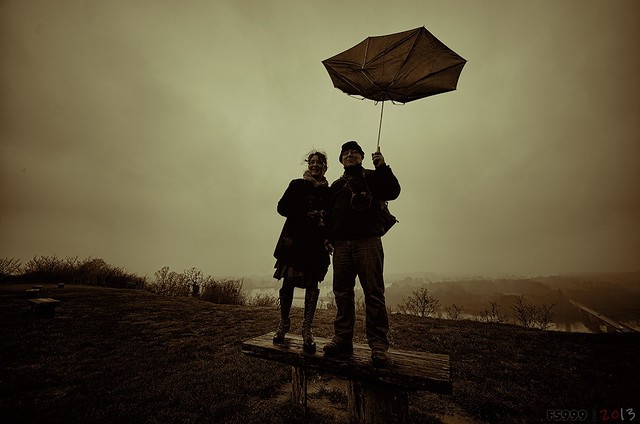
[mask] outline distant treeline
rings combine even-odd
[[[531,278],[504,278],[492,279],[479,277],[466,279],[446,281],[432,281],[418,277],[409,277],[393,282],[386,292],[387,304],[392,306],[401,305],[408,295],[423,288],[427,289],[431,295],[439,300],[440,308],[436,309],[446,314],[446,307],[450,305],[464,305],[464,314],[481,317],[491,310],[491,303],[496,304],[508,311],[516,307],[521,295],[525,295],[529,302],[537,306],[553,305],[554,322],[570,322],[580,320],[579,312],[570,300],[584,304],[609,317],[623,321],[640,321],[640,273],[635,272],[612,273],[569,274]]]
[[[145,288],[146,278],[126,271],[121,267],[117,267],[109,264],[102,259],[89,257],[85,259],[74,257],[60,258],[55,255],[50,256],[37,256],[23,264],[16,258],[6,258],[0,259],[0,281],[7,282],[24,282],[59,283],[100,286],[105,287],[139,289]]]
[[[530,278],[473,279],[446,281],[432,281],[419,277],[408,277],[393,282],[386,290],[388,312],[451,319],[473,319],[486,322],[505,323],[509,322],[528,327],[547,329],[551,322],[575,322],[580,320],[579,311],[570,301],[580,302],[609,317],[625,322],[640,322],[640,273],[619,273],[615,274],[580,274]],[[76,257],[60,258],[54,256],[36,256],[23,265],[18,259],[0,259],[0,282],[59,283],[146,290],[164,296],[189,296],[215,303],[241,305],[278,306],[277,291],[248,297],[244,287],[244,279],[220,279],[207,275],[195,267],[179,272],[172,271],[166,266],[155,272],[152,279],[131,273],[97,258],[80,259]],[[360,289],[356,288],[356,309],[363,311],[365,307]],[[326,307],[336,307],[330,298]],[[249,279],[247,286],[253,286]]]
[[[24,264],[14,258],[0,258],[0,282],[15,283],[63,283],[73,285],[86,285],[115,288],[142,289],[164,296],[190,296],[215,303],[224,304],[272,306],[278,304],[275,296],[261,295],[249,299],[244,291],[242,279],[217,279],[209,275],[205,275],[197,268],[188,269],[180,273],[170,271],[169,267],[164,267],[155,272],[153,280],[126,271],[122,268],[111,265],[102,259],[89,257],[85,259],[74,257],[61,258],[54,256],[36,256]]]

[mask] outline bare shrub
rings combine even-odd
[[[515,303],[512,307],[517,324],[527,328],[539,328],[545,330],[550,328],[551,322],[553,316],[552,309],[556,304],[555,303],[550,305],[546,304],[539,305],[539,306],[528,304],[524,295],[521,295],[516,298]]]
[[[103,259],[90,257],[81,262],[79,269],[79,276],[82,281],[79,282],[82,284],[105,286],[105,281],[106,271],[108,268],[108,264]]]
[[[480,313],[479,317],[479,321],[486,322],[501,323],[505,323],[507,320],[507,316],[500,314],[499,308],[497,302],[498,301],[489,301],[490,309],[486,309]]]
[[[184,271],[184,277],[187,284],[189,285],[190,293],[193,297],[198,297],[200,294],[200,289],[205,279],[203,275],[202,271],[194,267]]]
[[[516,298],[515,303],[512,308],[516,322],[520,325],[527,328],[531,328],[533,326],[533,322],[535,313],[535,306],[527,304],[524,295],[521,295]]]
[[[258,293],[248,299],[248,304],[254,306],[263,306],[274,307],[278,306],[278,297],[271,293]]]
[[[170,271],[170,267],[166,266],[155,272],[155,281],[148,284],[146,288],[150,291],[161,295],[172,296],[187,296],[191,295],[198,298],[215,303],[244,305],[247,301],[246,294],[243,289],[243,280],[231,279],[217,280],[209,275],[205,276],[202,271],[194,267],[184,271],[183,273],[178,273]],[[261,301],[269,301],[262,299]]]
[[[552,308],[557,304],[554,303],[550,305],[546,304],[538,305],[536,324],[537,327],[544,330],[550,329],[553,316]]]
[[[156,280],[147,286],[148,290],[155,293],[166,296],[187,296],[189,293],[189,284],[184,274],[178,273],[170,271],[170,267],[166,266],[158,270],[154,275]]]
[[[451,307],[445,307],[446,316],[448,319],[457,320],[462,312],[464,308],[461,306],[459,306],[454,303]]]
[[[439,304],[439,300],[438,300],[429,294],[427,288],[423,287],[415,291],[407,298],[403,298],[403,302],[398,307],[398,311],[403,314],[408,314],[427,317],[435,313],[436,309]]]
[[[227,304],[242,305],[246,304],[246,294],[243,288],[243,279],[236,280],[232,279],[218,280],[212,279],[203,283],[203,291],[201,297],[201,299],[215,303],[222,304]]]
[[[19,259],[13,258],[0,258],[0,282],[11,276],[15,276],[21,272],[22,265]]]
[[[64,267],[64,263],[62,259],[58,258],[55,254],[51,256],[35,256],[25,264],[25,276],[42,279],[48,281],[55,279]]]

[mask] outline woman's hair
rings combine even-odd
[[[307,153],[305,160],[304,158],[304,162],[308,164],[310,160],[311,160],[313,156],[318,156],[325,166],[328,166],[327,156],[325,152],[324,152],[320,150],[314,149]]]

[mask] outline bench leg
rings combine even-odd
[[[408,422],[408,392],[400,388],[360,381],[350,380],[348,392],[348,406],[349,412],[352,422],[359,423],[404,423]]]
[[[292,366],[292,402],[294,406],[302,409],[305,416],[307,412],[307,372],[305,368],[301,366]]]

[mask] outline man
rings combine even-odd
[[[389,326],[384,294],[383,264],[384,254],[381,240],[384,230],[380,216],[382,202],[396,199],[400,193],[400,184],[379,151],[371,154],[375,170],[363,169],[364,152],[356,141],[349,141],[342,145],[339,159],[344,168],[344,174],[330,186],[330,204],[328,220],[330,238],[326,243],[327,250],[333,253],[333,290],[338,313],[334,323],[335,334],[331,342],[324,347],[325,356],[350,356],[353,351],[353,336],[355,321],[355,280],[357,275],[364,292],[366,309],[366,334],[372,353],[372,366],[383,367],[389,365],[390,361],[387,354],[389,343],[387,336]]]

